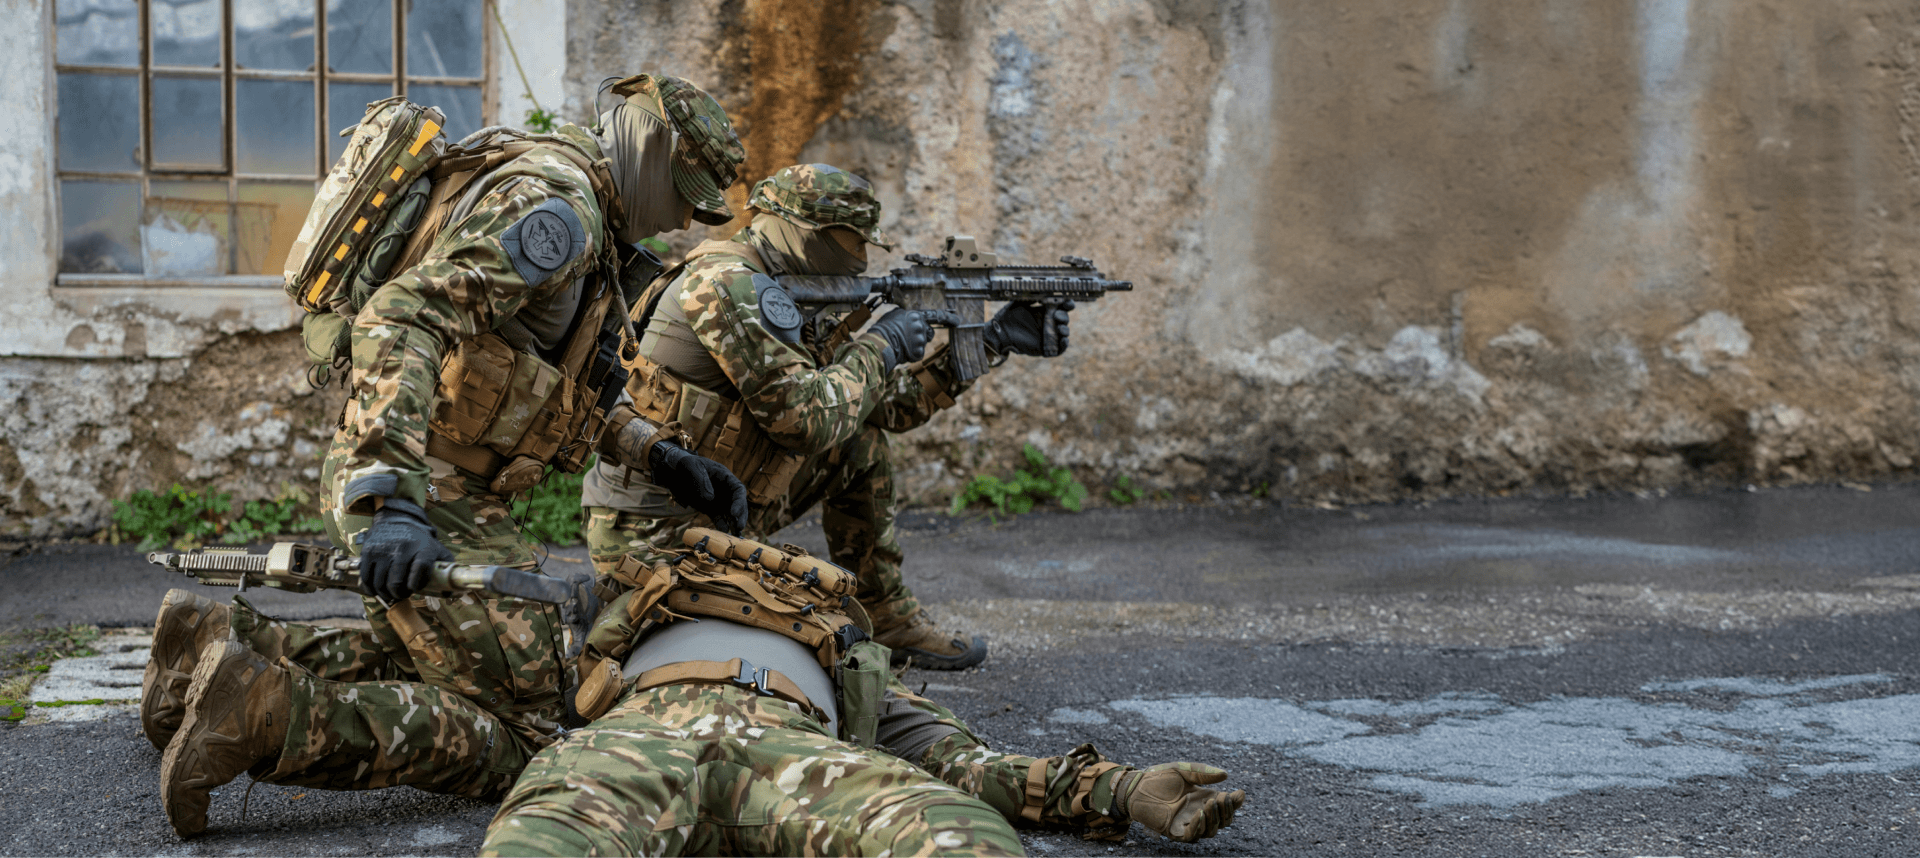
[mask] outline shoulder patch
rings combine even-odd
[[[803,315],[789,293],[768,275],[755,273],[752,278],[758,302],[761,319],[766,328],[784,343],[798,344]]]
[[[526,214],[502,235],[502,242],[518,274],[530,285],[541,283],[584,251],[586,243],[585,232],[573,207],[563,199],[553,197]]]

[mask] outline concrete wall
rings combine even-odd
[[[1083,254],[1139,288],[1076,311],[1073,352],[1057,361],[1015,359],[928,428],[900,440],[909,492],[934,500],[976,470],[1004,470],[1029,441],[1097,485],[1125,474],[1147,487],[1337,500],[1901,476],[1915,467],[1917,414],[1915,205],[1920,196],[1920,9],[1880,0],[1620,0],[1358,0],[1348,3],[1169,0],[517,0],[502,7],[537,98],[575,120],[592,115],[593,87],[606,76],[662,69],[709,85],[747,130],[753,176],[796,161],[828,160],[874,179],[904,254],[966,231],[1020,260]],[[97,527],[113,493],[187,477],[257,492],[302,474],[331,414],[327,397],[298,397],[291,337],[262,311],[150,308],[153,294],[71,296],[50,288],[53,230],[43,127],[19,122],[0,132],[1,183],[0,288],[18,313],[0,322],[0,352],[61,357],[0,361],[0,534]],[[45,0],[0,0],[0,11],[31,26],[0,33],[0,102],[13,116],[46,112]],[[524,89],[509,55],[494,61],[501,116],[520,118]],[[255,374],[229,383],[208,354]]]
[[[904,251],[928,248],[946,231],[991,237],[1004,259],[1088,255],[1140,289],[1076,312],[1073,353],[1055,361],[1014,360],[937,424],[909,438],[913,490],[937,494],[977,467],[1005,468],[1027,440],[1097,481],[1127,475],[1151,485],[1345,500],[1533,490],[1560,491],[1880,476],[1909,473],[1916,453],[1915,297],[1920,25],[1912,5],[1879,2],[1465,0],[1310,2],[864,0],[677,3],[572,1],[569,104],[585,105],[594,81],[633,69],[669,69],[711,84],[744,122],[757,167],[820,158],[867,174],[880,186]],[[817,72],[792,52],[825,23],[835,23],[834,62]]]

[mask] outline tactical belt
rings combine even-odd
[[[443,460],[468,473],[490,478],[497,474],[507,458],[484,446],[459,444],[437,433],[430,433],[425,448],[426,455]]]
[[[761,696],[769,696],[798,705],[806,714],[826,724],[826,714],[813,704],[799,686],[779,671],[766,668],[756,669],[751,663],[737,657],[725,662],[709,661],[684,661],[647,670],[635,679],[633,688],[636,692],[663,686],[681,684],[728,684],[746,688]]]

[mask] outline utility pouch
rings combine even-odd
[[[490,333],[459,342],[443,365],[433,414],[430,424],[433,431],[456,443],[471,445],[480,443],[487,434],[508,395],[508,379],[514,375],[518,353],[499,333]]]
[[[284,264],[284,290],[308,312],[327,312],[344,298],[366,260],[374,235],[387,225],[401,197],[411,197],[416,182],[431,168],[445,150],[444,115],[436,108],[424,107],[397,96],[369,104],[343,153],[322,182]]]
[[[887,647],[871,640],[862,640],[848,647],[836,671],[842,739],[863,747],[871,747],[876,742],[878,721],[888,680],[890,652]]]
[[[334,312],[309,312],[302,318],[301,333],[304,347],[309,361],[315,364],[330,364],[339,356],[350,354],[351,319]]]
[[[608,658],[588,664],[584,658],[581,667],[582,683],[574,698],[575,708],[581,717],[590,720],[597,718],[611,708],[617,699],[625,681],[619,661]]]

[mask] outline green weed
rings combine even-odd
[[[314,501],[309,493],[291,483],[283,483],[273,501],[245,501],[236,516],[231,494],[212,490],[189,490],[176,483],[164,494],[138,489],[127,500],[113,502],[111,539],[116,543],[126,539],[137,539],[139,550],[145,551],[169,545],[181,550],[196,548],[216,538],[222,543],[239,544],[262,541],[279,534],[324,532],[324,520],[306,513]]]
[[[1030,443],[1023,448],[1025,464],[1007,479],[982,474],[976,476],[951,501],[950,514],[958,515],[974,503],[988,503],[1000,514],[1016,515],[1031,511],[1037,504],[1050,500],[1058,502],[1061,507],[1076,512],[1081,510],[1088,493],[1086,486],[1074,479],[1067,468],[1050,466],[1042,453]]]
[[[1108,496],[1116,505],[1129,505],[1141,500],[1144,495],[1142,490],[1137,487],[1129,475],[1121,475],[1115,481],[1113,488],[1109,491]]]
[[[574,545],[580,542],[582,524],[580,498],[585,471],[593,466],[594,459],[590,457],[586,467],[578,474],[567,474],[549,467],[543,480],[527,493],[527,507],[522,523],[536,538],[562,546]]]
[[[535,107],[528,110],[524,124],[527,130],[537,133],[545,134],[552,133],[560,122],[558,114]]]

